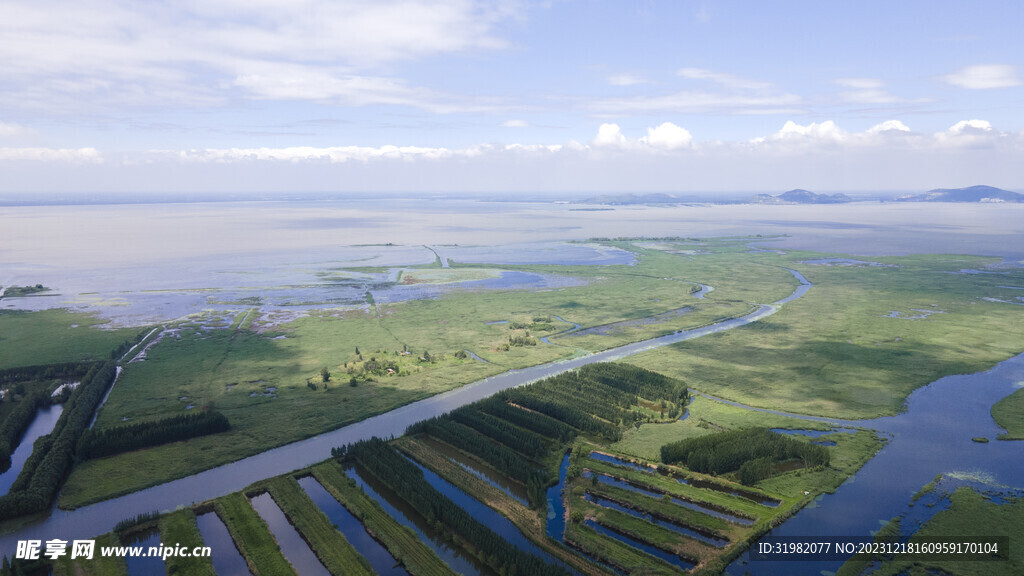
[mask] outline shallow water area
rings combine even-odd
[[[144,554],[137,556],[127,555],[125,559],[129,576],[167,576],[167,571],[164,561],[159,555],[153,556]],[[147,551],[151,548],[159,548],[161,544],[161,536],[159,530],[153,529],[132,535],[121,542],[124,546],[137,546]]]
[[[215,512],[207,512],[196,517],[196,521],[205,546],[211,547],[211,560],[218,576],[252,576],[244,559],[238,550],[226,527]]]
[[[303,576],[330,576],[329,572],[319,560],[306,542],[293,526],[269,493],[264,493],[250,499],[251,505],[267,524],[287,560],[295,567],[297,572]]]
[[[774,537],[798,537],[833,538],[847,536],[867,537],[884,522],[904,512],[913,495],[940,473],[985,479],[987,484],[1018,490],[1024,487],[1024,443],[994,440],[1002,431],[992,418],[989,411],[993,404],[1018,389],[1017,383],[1024,380],[1024,353],[1001,363],[991,370],[974,374],[945,377],[913,392],[907,402],[907,411],[901,415],[856,422],[860,426],[878,430],[892,437],[882,450],[834,493],[820,497],[815,506],[808,506],[760,541],[770,541]],[[746,553],[728,567],[727,574],[739,576],[748,572],[753,575],[817,575],[822,571],[834,572],[843,561],[809,560],[794,562],[750,562]],[[973,442],[975,437],[993,439],[988,443]]]

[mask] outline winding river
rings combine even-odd
[[[18,540],[87,539],[111,530],[118,521],[145,512],[156,510],[165,511],[215,498],[241,490],[253,482],[312,465],[329,457],[331,448],[375,436],[384,438],[401,435],[410,424],[446,413],[456,408],[482,399],[506,389],[530,383],[593,363],[618,360],[637,353],[747,325],[776,313],[781,306],[804,295],[813,285],[796,270],[787,269],[801,283],[791,295],[770,305],[759,305],[748,314],[691,330],[685,330],[579,357],[505,372],[459,388],[412,403],[344,427],[189,476],[130,494],[70,511],[53,509],[49,517],[0,537],[0,555],[14,556]]]

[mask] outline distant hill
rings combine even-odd
[[[935,189],[923,194],[903,196],[896,201],[911,202],[974,202],[997,203],[1001,202],[1020,203],[1024,202],[1024,194],[1012,192],[989,186],[979,185],[964,188],[952,189]]]
[[[767,194],[758,194],[753,198],[753,202],[764,204],[831,204],[851,202],[853,200],[844,194],[838,193],[832,195],[816,193],[801,189],[794,189],[778,195],[774,196]]]
[[[631,193],[626,194],[604,195],[588,198],[573,203],[586,204],[617,205],[646,204],[678,204],[684,201],[671,195],[662,193],[654,193],[639,195]]]

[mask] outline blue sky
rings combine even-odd
[[[553,1],[547,2],[247,0],[41,2],[0,2],[0,191],[410,191],[635,191],[702,192],[804,188],[851,191],[912,190],[983,183],[1024,190],[1024,61],[1024,7],[1018,2],[879,2]]]

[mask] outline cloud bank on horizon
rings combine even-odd
[[[379,2],[235,0],[136,3],[120,0],[0,2],[0,171],[0,191],[291,191],[739,191],[799,187],[849,191],[919,189],[987,183],[1013,189],[1024,189],[1024,123],[1019,35],[1013,26],[1024,17],[1024,6],[1010,0],[979,4],[869,1],[852,6],[809,4],[786,8],[731,1],[692,3],[530,3],[513,0],[383,0]]]

